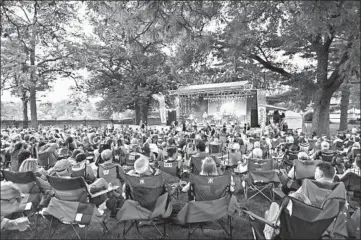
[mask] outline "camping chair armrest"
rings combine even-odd
[[[259,216],[252,212],[247,210],[242,209],[243,212],[253,218],[256,219],[261,222],[266,224],[275,229],[279,228],[276,224],[271,222],[264,218]]]

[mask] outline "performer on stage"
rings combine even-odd
[[[206,124],[206,122],[208,115],[206,111],[203,113],[203,123]]]

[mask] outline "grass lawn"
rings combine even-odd
[[[123,239],[123,223],[118,225],[116,219],[109,219],[107,222],[109,232],[102,236],[100,225],[89,226],[87,239]],[[233,239],[249,239],[253,238],[252,231],[248,220],[245,215],[236,213],[233,219]],[[243,194],[243,190],[241,193],[237,194],[238,199],[242,206],[247,208],[257,214],[263,217],[265,211],[270,207],[270,202],[261,196],[259,195],[251,199],[246,201]],[[190,237],[193,239],[220,239],[225,238],[225,234],[218,225],[212,224],[210,229],[205,230],[205,234],[198,230]],[[188,230],[187,228],[177,225],[173,225],[167,224],[167,239],[183,239],[187,238]],[[7,231],[1,231],[1,239],[31,239],[34,235],[34,230],[29,230],[29,229],[23,232]],[[57,231],[52,238],[55,239],[75,239],[77,238],[70,225],[62,225]],[[42,217],[38,227],[38,234],[37,238],[48,239],[48,229],[50,222]],[[156,229],[150,226],[144,226],[139,229],[145,237],[152,239],[161,238],[157,233]],[[134,228],[127,233],[126,238],[131,239],[143,239]],[[80,231],[80,235],[83,239],[85,236],[85,228]],[[35,223],[35,218],[30,220]],[[187,196],[182,196],[184,200]],[[161,231],[163,227],[159,226]]]

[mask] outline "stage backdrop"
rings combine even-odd
[[[246,116],[246,107],[247,101],[246,99],[242,100],[237,99],[239,100],[220,101],[212,102],[213,101],[208,101],[208,115],[216,115],[217,111],[219,113],[232,114],[234,114],[239,117]]]

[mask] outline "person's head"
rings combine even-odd
[[[23,148],[23,143],[21,142],[17,142],[14,146],[14,151],[15,151],[19,150]]]
[[[22,162],[27,159],[31,157],[31,152],[27,150],[26,150],[19,152],[18,157],[17,156],[19,164],[21,165]]]
[[[137,159],[134,163],[134,169],[137,174],[142,175],[150,175],[151,173],[149,162],[148,158],[141,156],[141,157]]]
[[[12,182],[8,181],[0,181],[1,198],[0,203],[1,201],[1,209],[0,207],[1,216],[7,216],[15,212],[19,207],[20,203],[22,199],[22,195],[19,188]]]
[[[254,148],[256,149],[253,149],[252,153],[252,157],[258,159],[262,159],[263,155],[263,151],[259,148]]]
[[[201,170],[200,175],[218,175],[218,173],[215,161],[214,160],[212,157],[206,157],[202,162]]]
[[[77,163],[84,162],[82,161],[86,160],[86,155],[84,153],[80,153],[75,156],[75,160]]]
[[[169,147],[167,150],[167,152],[168,156],[174,159],[177,159],[177,154],[178,152],[176,147]]]
[[[315,179],[318,180],[324,180],[331,181],[332,183],[335,174],[335,170],[333,166],[330,163],[326,162],[322,162],[316,165],[315,175]]]
[[[231,151],[234,152],[238,152],[240,149],[240,144],[238,143],[233,143],[231,146]]]
[[[321,144],[321,150],[328,150],[330,147],[329,143],[327,141],[323,141]]]
[[[102,160],[106,162],[107,161],[112,161],[113,155],[112,151],[110,149],[106,149],[101,152],[101,156]]]
[[[203,142],[202,140],[198,142],[196,146],[197,151],[201,152],[205,152],[206,148],[206,146],[204,142],[204,140]]]
[[[67,176],[71,176],[72,171],[71,168],[71,164],[69,160],[67,159],[61,159],[56,162],[53,168],[57,175],[62,177]]]
[[[38,148],[40,148],[46,145],[47,144],[43,141],[40,141],[38,144]]]
[[[260,142],[258,141],[257,140],[254,144],[254,148],[260,148]]]
[[[298,160],[308,160],[309,158],[308,154],[305,152],[299,152],[298,155]]]
[[[19,168],[19,172],[26,172],[30,171],[35,173],[36,171],[37,173],[38,168],[38,164],[37,159],[33,159],[29,158],[31,159],[27,159],[22,162]]]

